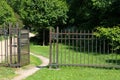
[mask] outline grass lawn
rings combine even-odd
[[[119,65],[120,55],[118,54],[113,54],[115,53],[111,54],[106,54],[108,53],[104,54],[92,53],[92,52],[88,54],[87,52],[82,52],[76,51],[70,47],[62,44],[59,44],[58,64],[74,64],[72,63],[77,64],[85,64],[100,65],[107,65],[105,66],[111,65],[111,66],[115,65]],[[31,44],[30,47],[31,52],[35,53],[36,54],[44,56],[48,58],[49,58],[49,46],[43,46],[35,45]],[[56,63],[54,62],[56,57],[54,56],[52,56],[53,60],[53,63]],[[55,54],[54,52],[53,54]]]
[[[41,55],[48,58],[49,56],[49,46],[45,46],[35,45],[31,44],[30,47],[30,52],[37,54],[37,55]]]
[[[43,62],[38,58],[32,55],[30,55],[30,65],[38,66],[39,65]]]
[[[30,76],[24,80],[120,80],[120,70],[118,69],[119,70],[113,69],[108,69],[100,68],[96,68],[80,67],[61,67],[59,68],[61,69],[57,70],[46,68],[42,69],[38,71],[34,74],[31,76]],[[47,46],[44,47],[36,45],[31,45],[31,51],[37,54],[38,54],[48,57],[49,47]]]
[[[120,80],[120,70],[116,70],[102,69],[89,68],[77,67],[64,67],[60,68],[60,70],[51,70],[47,68],[42,69],[38,71],[33,75],[25,79],[26,80]]]
[[[6,67],[0,67],[0,80],[11,80],[11,78],[15,76],[15,69]]]

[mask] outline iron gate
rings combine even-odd
[[[30,56],[29,53],[29,30],[24,30],[20,29],[17,27],[15,27],[11,24],[7,25],[3,25],[5,26],[2,28],[0,28],[0,65],[9,66],[13,67],[22,66],[28,64],[29,64],[29,59],[30,61],[29,56]],[[17,24],[16,26],[18,26]]]
[[[49,61],[50,67],[51,67],[65,66],[83,66],[100,67],[111,67],[120,68],[120,55],[119,51],[114,50],[112,46],[110,45],[108,40],[102,38],[102,39],[97,38],[93,33],[93,31],[89,31],[83,30],[85,31],[71,30],[61,30],[60,32],[58,27],[57,30],[50,30],[50,63]]]

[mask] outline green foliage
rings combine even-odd
[[[17,13],[18,11],[18,15],[19,13],[21,17],[25,24],[26,26],[27,24],[27,26],[31,24],[38,27],[34,28],[38,30],[41,27],[56,26],[56,25],[65,24],[67,19],[68,6],[67,5],[65,1],[61,0],[36,0],[38,1],[30,0],[14,0],[12,4],[12,1],[9,2],[14,8]]]
[[[92,0],[94,6],[100,8],[105,8],[111,5],[113,1],[114,0]]]
[[[108,28],[98,27],[96,32],[95,33],[95,34],[97,37],[106,39],[110,41],[110,43],[114,48],[114,50],[120,49],[120,27],[119,26],[115,26],[112,28]]]
[[[96,27],[97,26],[107,26],[111,27],[120,23],[119,15],[120,13],[120,0],[69,0],[68,3],[70,7],[69,14],[68,12],[69,18],[69,22],[68,20],[69,24],[68,25],[76,26],[80,28],[81,29],[92,29]]]
[[[0,0],[0,24],[3,24],[5,22],[15,22],[17,20],[15,18],[13,9],[9,6],[5,0]]]

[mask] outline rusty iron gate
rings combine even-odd
[[[118,49],[118,51],[114,50],[112,46],[110,45],[108,40],[104,39],[97,38],[93,33],[93,31],[89,31],[83,30],[85,31],[71,30],[59,30],[59,28],[55,29],[57,30],[50,30],[50,59],[49,61],[50,67],[67,66],[81,66],[96,67],[100,67],[111,68],[112,67],[116,68],[120,68],[120,54]]]
[[[7,66],[14,67],[18,67],[26,65],[30,63],[29,52],[30,54],[29,49],[29,30],[25,30],[21,29],[18,28],[18,25],[14,26],[11,24],[7,25],[3,25],[5,26],[2,28],[0,28],[0,66]]]

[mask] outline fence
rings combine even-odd
[[[4,25],[4,27],[2,28],[0,28],[0,66],[10,66],[12,67],[23,66],[27,64],[29,64],[30,60],[29,62],[30,59],[29,58],[30,55],[29,54],[29,31],[27,30],[20,29],[19,30],[18,25],[12,26],[14,25],[10,24],[8,25]]]
[[[59,29],[58,27],[56,31],[54,31],[50,30],[50,63],[49,61],[50,67],[56,66],[54,67],[63,66],[82,66],[99,67],[109,67],[120,68],[120,54],[115,51],[111,45],[110,45],[108,40],[104,39],[100,39],[96,37],[93,33],[93,31],[85,31],[63,30],[59,31]]]

